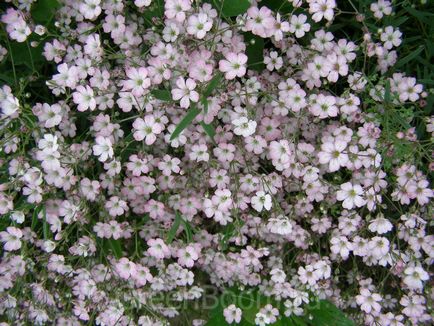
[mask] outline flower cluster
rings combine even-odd
[[[203,298],[206,287],[253,289],[272,301],[259,307],[250,322],[262,326],[288,317],[308,318],[309,304],[320,299],[332,302],[360,325],[432,324],[430,273],[434,252],[430,223],[433,191],[430,187],[427,144],[419,140],[412,118],[393,117],[422,109],[429,92],[413,77],[394,69],[405,35],[387,19],[394,13],[391,1],[379,0],[370,4],[365,13],[340,11],[335,0],[278,1],[240,1],[241,10],[219,1],[161,0],[59,0],[53,23],[43,27],[30,19],[36,1],[18,1],[0,15],[8,40],[0,49],[0,62],[11,55],[10,43],[22,42],[43,48],[42,55],[54,70],[43,82],[49,97],[26,94],[30,89],[13,83],[0,87],[0,240],[3,249],[0,269],[0,319],[4,324],[107,325],[166,325],[191,309],[178,305]],[[363,27],[361,37],[350,39],[333,24],[341,15],[353,15]],[[247,317],[237,304],[229,304],[220,312],[226,323],[239,323]],[[190,324],[203,326],[210,317],[203,308]],[[427,134],[434,134],[434,117],[425,117]]]

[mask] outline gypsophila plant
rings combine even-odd
[[[433,325],[431,267],[434,256],[432,189],[434,117],[431,113],[434,101],[434,7],[430,1],[396,0],[4,0],[0,5],[0,325],[209,325],[267,325],[314,326],[375,325]]]

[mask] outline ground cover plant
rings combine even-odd
[[[0,325],[292,325],[432,325],[432,265],[434,254],[431,190],[434,86],[434,7],[430,1],[308,0],[5,0],[0,5]]]

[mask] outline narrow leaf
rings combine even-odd
[[[212,139],[214,139],[216,132],[214,128],[211,124],[205,124],[204,122],[200,122],[201,125],[207,135]]]
[[[37,23],[42,24],[45,26],[49,23],[52,18],[53,18],[55,10],[56,10],[61,7],[60,6],[59,2],[56,0],[41,0],[37,1],[32,5],[31,12],[33,20]]]
[[[317,326],[328,326],[332,325],[337,326],[355,326],[354,322],[348,318],[346,316],[342,311],[329,301],[325,300],[321,300],[319,301],[310,303],[307,307],[307,312],[306,316],[307,322]]]
[[[391,93],[390,84],[390,80],[387,80],[386,82],[385,89],[384,100],[386,103],[390,103],[391,99]]]
[[[151,93],[156,99],[164,101],[171,101],[172,99],[170,91],[166,90],[155,89],[151,91]]]
[[[175,215],[175,219],[173,224],[167,235],[166,242],[168,244],[169,244],[173,241],[175,237],[182,220],[181,216],[180,216],[179,212],[176,211]]]
[[[107,239],[109,246],[113,253],[116,258],[116,259],[120,259],[122,256],[122,251],[120,241],[115,239]]]
[[[186,115],[176,127],[172,134],[169,140],[173,140],[177,138],[181,133],[184,129],[186,129],[199,114],[201,111],[194,105],[192,105],[190,109],[188,111]]]
[[[43,214],[42,218],[43,222],[43,236],[45,240],[49,238],[49,234],[50,232],[48,223],[46,219],[46,210],[45,205],[42,209],[42,214]]]
[[[228,17],[236,16],[245,13],[251,5],[249,0],[212,0],[213,4],[215,8],[219,11],[221,10],[223,16]]]
[[[184,230],[186,234],[187,240],[188,243],[192,242],[193,236],[193,234],[191,226],[189,222],[181,218],[183,225]]]
[[[217,73],[210,81],[207,86],[203,93],[203,97],[207,97],[211,95],[214,89],[219,85],[221,81],[223,76],[221,73]]]
[[[406,56],[399,60],[395,66],[395,68],[397,68],[401,67],[415,58],[424,50],[424,46],[422,45],[415,50]]]

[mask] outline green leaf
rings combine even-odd
[[[200,122],[201,125],[207,135],[212,139],[214,139],[216,132],[214,128],[211,124],[205,124],[204,122]]]
[[[261,6],[265,6],[274,11],[277,13],[278,12],[285,14],[291,13],[294,9],[294,7],[290,4],[288,0],[262,0],[260,4]]]
[[[6,74],[0,73],[0,79],[7,83],[7,84],[12,85],[14,82],[13,75],[9,74],[10,75]]]
[[[202,95],[205,98],[211,95],[214,89],[219,85],[221,81],[223,76],[221,73],[217,73],[210,81],[207,86]]]
[[[419,21],[428,25],[431,25],[432,21],[433,16],[434,18],[434,13],[430,13],[429,11],[420,11],[410,7],[405,7],[404,10],[405,10],[410,14],[418,19]]]
[[[249,0],[212,0],[212,3],[219,13],[221,9],[221,11],[222,15],[226,17],[230,17],[239,15],[244,13],[249,9],[251,5]]]
[[[224,229],[219,233],[223,235],[223,236],[220,240],[219,245],[220,243],[221,250],[226,250],[228,246],[228,242],[230,238],[234,236],[236,231],[235,224],[233,223],[231,223],[224,227]]]
[[[49,225],[46,219],[46,209],[44,205],[43,210],[43,218],[42,216],[43,224],[43,236],[45,240],[49,238],[50,232]]]
[[[41,205],[39,206],[35,206],[33,210],[32,218],[31,229],[33,231],[35,231],[35,228],[38,223],[38,216],[39,212],[43,209],[43,206]]]
[[[151,94],[157,99],[163,101],[172,101],[172,99],[170,91],[166,90],[155,89],[151,91]]]
[[[306,313],[305,319],[310,325],[321,326],[355,326],[355,323],[351,320],[338,308],[333,304],[326,300],[319,300],[321,301],[311,302],[306,308],[307,312]]]
[[[37,47],[31,47],[29,43],[33,37],[27,41],[22,43],[15,42],[11,42],[11,56],[13,56],[14,64],[17,65],[25,65],[29,68],[33,70],[32,61],[36,70],[39,70],[41,64],[45,63],[45,60],[42,54],[43,48],[44,43],[40,43]]]
[[[186,115],[176,127],[172,134],[169,140],[173,140],[177,138],[181,133],[184,129],[186,129],[199,114],[202,111],[197,108],[195,104],[192,104]]]
[[[263,70],[265,66],[263,61],[264,61],[263,53],[264,45],[264,40],[260,37],[256,36],[249,32],[244,34],[244,40],[246,44],[246,53],[248,57],[247,63],[249,68],[253,70],[259,71]]]
[[[424,46],[422,45],[420,45],[417,49],[412,52],[398,61],[394,68],[398,68],[401,67],[415,58],[424,50]]]
[[[301,317],[293,315],[293,316],[290,317],[286,323],[283,324],[285,325],[302,326],[306,326],[308,325]]]
[[[107,239],[107,242],[114,255],[117,258],[115,259],[119,259],[123,256],[121,247],[120,240],[118,239]]]
[[[180,226],[182,224],[184,232],[185,232],[187,241],[188,243],[192,242],[193,238],[193,233],[192,228],[189,222],[183,219],[179,212],[177,210],[175,213],[175,219],[170,230],[169,231],[166,238],[166,243],[169,244],[173,241]]]
[[[175,213],[175,219],[173,224],[167,235],[166,239],[166,243],[169,244],[173,241],[175,237],[182,220],[181,216],[177,210]]]
[[[39,24],[45,25],[45,26],[53,19],[55,12],[60,6],[59,2],[56,0],[38,0],[32,5],[31,10],[31,14],[34,21]]]
[[[390,80],[386,80],[385,91],[384,97],[384,101],[387,103],[390,103],[391,99],[391,93],[390,84]]]
[[[181,222],[182,220],[184,230],[186,234],[187,241],[188,243],[192,242],[193,238],[193,234],[191,226],[189,222],[185,220],[181,217]]]
[[[164,0],[155,0],[154,2],[153,0],[151,6],[146,8],[143,14],[143,16],[145,20],[145,24],[150,27],[152,27],[155,25],[153,21],[154,18],[160,19],[163,17],[164,13]]]

